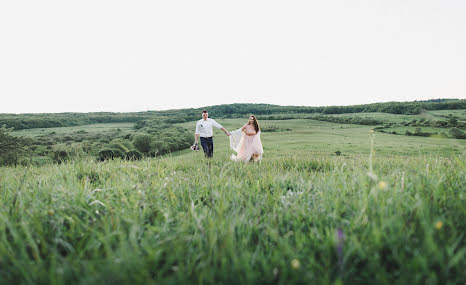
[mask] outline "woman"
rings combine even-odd
[[[231,159],[235,161],[259,161],[262,157],[263,149],[260,137],[260,130],[259,125],[255,116],[251,115],[247,124],[245,124],[242,128],[235,131],[231,132],[230,141],[230,146],[238,155],[232,155]]]

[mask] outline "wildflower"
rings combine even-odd
[[[388,184],[384,181],[380,181],[377,185],[378,188],[382,190],[385,190],[388,186]]]
[[[291,261],[291,265],[292,269],[296,270],[300,268],[300,261],[296,259],[294,259]]]
[[[51,210],[48,210],[48,215],[50,216],[54,216],[55,212],[53,209],[49,209]]]
[[[441,221],[437,221],[435,225],[435,227],[438,231],[439,230],[442,228],[443,224]]]

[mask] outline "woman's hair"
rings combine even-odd
[[[253,125],[255,129],[256,133],[258,133],[260,129],[259,126],[259,125],[255,116],[254,115],[250,115],[250,118],[251,116],[254,120]]]

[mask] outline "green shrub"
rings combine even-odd
[[[271,126],[266,126],[261,128],[261,132],[275,132],[280,130],[280,128],[278,126],[274,125],[269,125]]]
[[[136,150],[130,150],[125,153],[125,159],[128,160],[138,160],[142,159],[143,155],[142,153]]]
[[[70,145],[62,144],[57,144],[52,146],[51,149],[51,158],[53,162],[58,163],[63,163],[63,162],[79,158],[81,158],[87,155],[87,154],[84,150],[83,145],[85,145],[81,143],[79,144]]]
[[[70,159],[71,156],[70,155],[66,150],[62,149],[58,149],[54,151],[53,150],[52,156],[52,160],[57,163],[61,163]]]
[[[461,139],[466,139],[466,135],[465,132],[464,132],[458,128],[454,127],[449,130],[449,133],[452,138]]]
[[[5,165],[15,165],[20,161],[18,160],[27,153],[25,148],[27,144],[27,140],[24,138],[11,135],[13,129],[2,126],[0,129],[0,166]]]
[[[146,153],[146,154],[150,152],[152,148],[152,143],[154,139],[151,135],[147,134],[143,133],[145,134],[139,134],[135,136],[133,140],[133,144],[137,150],[141,152],[142,153]]]
[[[125,156],[123,152],[121,150],[117,149],[112,149],[106,148],[108,149],[103,149],[98,152],[98,158],[100,161],[111,160],[117,158],[125,158]]]
[[[123,152],[127,152],[132,149],[134,148],[130,141],[122,139],[114,139],[109,143],[109,147],[107,148],[114,149],[118,149],[122,151]]]

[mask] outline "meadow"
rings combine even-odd
[[[135,123],[126,123],[109,123],[93,124],[77,126],[65,127],[41,128],[37,128],[27,129],[15,131],[15,135],[19,136],[23,136],[30,137],[44,135],[46,136],[52,134],[62,134],[60,135],[69,134],[82,132],[91,133],[99,133],[113,131],[119,129],[123,131],[129,131],[133,129]]]
[[[401,114],[393,114],[377,112],[365,113],[357,113],[357,116],[364,117],[368,117],[373,118],[379,120],[400,123],[409,121],[422,119],[429,120],[441,120],[448,117],[450,115],[464,119],[466,118],[466,110],[433,110],[429,111],[425,111],[420,114],[411,115]],[[332,116],[346,117],[350,117],[355,114],[337,114]]]
[[[0,283],[47,284],[143,283],[156,284],[196,283],[205,284],[387,284],[391,283],[438,284],[461,284],[465,281],[466,251],[464,235],[466,229],[465,176],[465,141],[456,139],[415,137],[370,132],[370,126],[364,126],[299,119],[260,121],[262,127],[276,126],[276,131],[262,133],[265,154],[261,163],[234,163],[229,160],[228,138],[221,132],[215,131],[215,154],[212,160],[205,159],[202,153],[185,150],[163,156],[136,161],[114,160],[98,162],[93,158],[84,158],[61,163],[0,168]],[[218,119],[229,131],[241,127],[247,119]],[[194,130],[194,122],[176,124]]]

